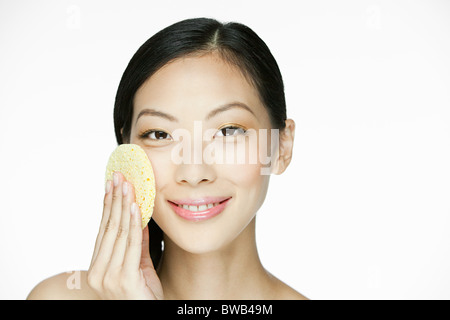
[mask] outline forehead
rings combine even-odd
[[[134,118],[143,108],[154,107],[180,115],[187,110],[194,113],[201,113],[205,114],[215,107],[236,101],[244,103],[251,107],[260,118],[266,118],[265,109],[259,98],[258,92],[247,80],[239,69],[214,54],[209,54],[201,56],[190,56],[177,59],[165,65],[149,78],[145,82],[136,93],[134,100]]]

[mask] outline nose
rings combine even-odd
[[[213,182],[216,178],[215,172],[211,165],[205,164],[181,164],[177,166],[175,179],[177,183],[188,184],[194,187],[201,183],[205,183],[204,184]]]

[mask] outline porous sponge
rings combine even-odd
[[[153,212],[155,196],[156,194],[155,179],[151,163],[146,153],[139,145],[133,144],[121,144],[111,154],[106,168],[105,181],[112,180],[114,171],[118,171],[122,173],[127,181],[133,185],[135,190],[135,203],[139,206],[142,217],[142,228],[145,228],[151,217]]]

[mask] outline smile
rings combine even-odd
[[[204,203],[199,205],[191,204],[185,204],[168,201],[172,208],[175,213],[182,218],[191,221],[200,221],[209,219],[218,215],[223,212],[227,205],[230,201],[232,197],[223,200],[215,202],[205,203],[212,200],[201,200],[193,201],[199,203],[203,202]]]

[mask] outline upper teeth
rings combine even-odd
[[[212,208],[214,206],[216,206],[220,203],[213,203],[215,204],[202,205],[198,206],[186,205],[177,205],[181,208],[185,208],[184,209],[196,212],[197,211],[204,211],[204,210]]]

